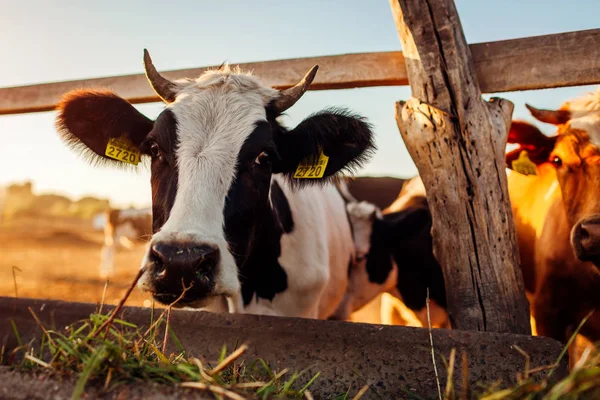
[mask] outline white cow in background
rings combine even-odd
[[[96,216],[93,221],[94,229],[104,229],[104,243],[101,250],[101,257],[99,269],[100,275],[104,278],[112,276],[115,272],[114,259],[116,251],[118,246],[131,250],[137,242],[147,242],[150,238],[152,234],[152,212],[150,208],[145,209],[110,209],[103,213]]]

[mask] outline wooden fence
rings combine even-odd
[[[600,29],[588,30],[469,45],[482,92],[489,93],[583,85],[600,83]],[[377,52],[281,60],[240,64],[245,70],[252,70],[268,84],[278,89],[286,88],[296,83],[313,65],[318,64],[321,68],[309,90],[345,89],[349,88],[408,85],[408,77],[402,52]],[[15,87],[0,88],[0,115],[47,111],[52,110],[61,95],[72,89],[100,87],[109,88],[133,103],[145,103],[159,101],[143,74],[137,74]],[[163,72],[169,78],[195,77],[200,75],[205,68]]]

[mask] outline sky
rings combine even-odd
[[[137,73],[143,73],[142,50],[147,47],[159,71],[233,63],[350,53],[402,50],[387,0],[264,0],[246,1],[162,0],[105,0],[101,2],[54,0],[0,0],[0,87]],[[37,192],[55,192],[77,198],[88,195],[110,199],[114,206],[146,206],[150,204],[149,172],[143,168],[133,172],[108,167],[94,168],[64,146],[54,130],[54,112],[0,116],[0,185],[27,180],[33,180]],[[600,0],[455,0],[467,41],[473,43],[599,28]],[[364,175],[412,177],[417,171],[400,137],[394,118],[394,102],[410,97],[410,87],[386,87],[309,92],[288,112],[284,122],[292,127],[313,112],[328,106],[347,107],[367,117],[374,124],[378,151],[359,174]],[[515,103],[514,118],[532,120],[524,107],[525,102],[543,108],[557,108],[564,101],[595,89],[597,85],[497,94]],[[164,107],[161,103],[135,106],[149,118],[155,118]],[[544,132],[551,133],[551,127],[540,126]]]

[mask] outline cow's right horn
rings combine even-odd
[[[554,110],[538,109],[525,103],[525,105],[528,109],[533,117],[542,122],[548,123],[556,125],[560,125],[567,122],[571,119],[571,115],[570,111],[566,110]]]
[[[280,95],[274,102],[273,106],[278,115],[282,113],[294,105],[302,96],[306,91],[314,79],[316,75],[318,69],[318,65],[315,65],[303,78],[303,79],[294,86],[284,90],[280,91]]]
[[[144,61],[145,71],[147,78],[157,95],[166,103],[172,103],[175,99],[178,92],[178,88],[177,85],[164,77],[157,71],[153,64],[148,51],[144,48]]]

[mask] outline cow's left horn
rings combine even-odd
[[[173,102],[178,92],[178,88],[176,84],[167,79],[161,75],[159,73],[154,66],[148,51],[144,48],[144,63],[146,75],[148,80],[156,93],[164,102],[169,103]]]
[[[567,122],[571,119],[571,115],[570,111],[566,110],[552,110],[538,109],[525,103],[525,105],[528,109],[533,117],[542,122],[548,123],[556,125],[560,125]]]
[[[290,88],[280,91],[279,97],[275,100],[273,105],[278,115],[282,113],[294,105],[302,96],[306,91],[314,79],[318,69],[318,65],[315,65],[303,78],[301,81],[294,86]]]

